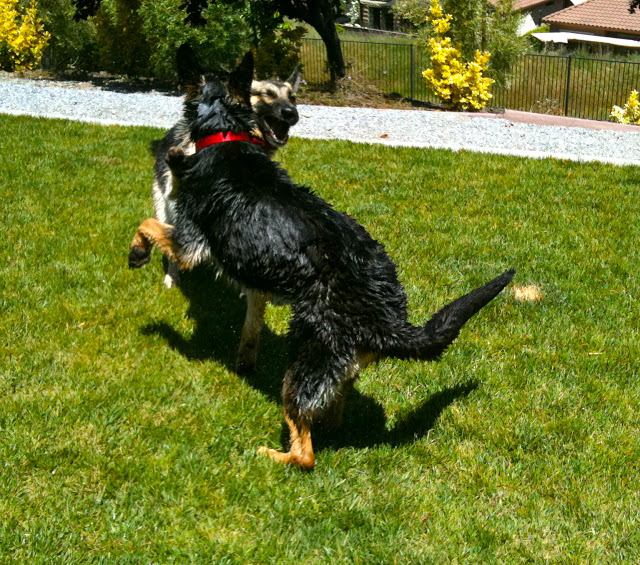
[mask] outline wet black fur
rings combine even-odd
[[[295,125],[300,120],[294,101],[278,99],[268,101],[261,99],[257,102],[257,106],[252,108],[254,114],[253,118],[245,116],[247,120],[251,121],[254,127],[262,128],[262,122],[287,136],[290,127]],[[185,114],[179,122],[167,131],[163,138],[152,142],[151,149],[155,159],[154,173],[156,178],[161,178],[167,170],[165,157],[169,149],[174,146],[186,146],[203,136],[197,131],[188,129],[192,116]],[[204,71],[188,47],[183,46],[178,55],[181,60],[181,83],[195,84],[206,76]],[[295,94],[299,81],[300,65],[293,72],[289,80],[296,83],[292,87]],[[264,149],[267,153],[272,154],[277,150],[277,146],[271,146],[265,138],[266,143]],[[230,73],[218,72],[216,78],[229,80]],[[241,95],[250,106],[250,93],[242,91]],[[273,80],[268,82],[279,88],[283,87],[284,83]],[[213,84],[215,74],[210,76],[209,86]],[[226,115],[226,119],[233,120],[233,116]],[[220,108],[220,112],[224,112],[224,108]]]
[[[307,188],[294,183],[283,168],[273,161],[258,147],[245,142],[233,141],[207,147],[196,154],[188,157],[178,150],[170,151],[167,161],[180,184],[176,200],[176,223],[171,233],[174,245],[183,251],[206,246],[224,274],[244,287],[267,293],[275,301],[292,305],[292,315],[288,337],[290,355],[283,401],[286,413],[296,421],[309,423],[326,409],[342,394],[350,375],[349,368],[359,353],[372,354],[376,359],[390,357],[436,360],[455,338],[466,321],[500,292],[510,281],[514,272],[508,271],[484,286],[446,306],[424,326],[414,327],[407,320],[407,299],[393,263],[380,243],[375,240],[352,217],[338,211]],[[211,80],[198,96],[188,99],[185,104],[185,116],[194,139],[221,131],[251,131],[254,124],[250,108],[229,93],[230,85],[250,89],[250,57],[246,57],[241,66],[227,81]]]

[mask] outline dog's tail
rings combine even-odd
[[[504,273],[483,286],[455,300],[441,309],[422,327],[407,326],[390,340],[382,352],[384,356],[406,359],[433,360],[438,359],[455,339],[466,322],[486,305],[502,291],[512,279],[515,273],[515,268]]]

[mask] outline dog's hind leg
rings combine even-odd
[[[155,244],[172,262],[180,263],[179,259],[176,253],[172,238],[172,233],[173,227],[167,224],[160,222],[154,218],[148,218],[139,225],[130,247],[129,259],[128,262],[130,268],[140,268],[149,262],[152,248]]]
[[[252,371],[255,367],[257,351],[259,343],[261,331],[264,323],[264,317],[267,300],[267,296],[260,292],[253,290],[247,290],[246,294],[247,302],[247,310],[237,357],[236,370],[237,374],[246,374]]]
[[[310,470],[315,464],[310,431],[312,421],[319,419],[338,402],[344,389],[357,373],[356,354],[349,342],[334,335],[335,340],[330,343],[323,343],[313,328],[299,323],[294,314],[289,333],[292,361],[285,374],[282,397],[285,419],[290,429],[290,450],[284,453],[276,450],[262,448],[260,452],[268,455],[276,461],[299,466]]]
[[[314,413],[318,407],[324,407],[327,385],[331,380],[326,367],[330,353],[325,357],[318,348],[314,348],[312,342],[307,341],[302,348],[298,348],[293,356],[294,362],[290,364],[285,374],[282,393],[284,416],[290,432],[290,447],[288,452],[281,452],[277,450],[261,447],[259,453],[267,455],[276,461],[287,464],[296,465],[304,469],[312,469],[315,463],[310,430]]]
[[[167,271],[165,275],[164,282],[164,286],[168,289],[176,287],[180,285],[180,268],[175,262],[168,260],[167,267]]]
[[[287,464],[296,465],[304,469],[312,469],[315,464],[315,458],[312,446],[310,429],[310,425],[294,420],[289,416],[285,409],[285,419],[290,431],[290,448],[289,452],[282,452],[264,447],[259,447],[259,453],[267,455],[276,461]]]
[[[336,430],[342,426],[344,407],[347,396],[352,391],[361,371],[372,362],[376,361],[378,358],[377,354],[358,352],[348,367],[345,379],[340,390],[336,395],[335,398],[328,408],[324,410],[318,420],[324,427]]]

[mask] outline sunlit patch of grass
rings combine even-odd
[[[381,241],[398,265],[414,323],[424,322],[437,307],[510,267],[517,267],[516,285],[543,289],[542,301],[521,301],[509,290],[472,320],[439,364],[385,361],[366,369],[347,405],[344,427],[337,433],[314,429],[317,468],[310,474],[279,466],[255,454],[258,445],[280,446],[283,435],[280,389],[286,358],[287,308],[269,307],[255,376],[243,380],[232,371],[245,306],[237,291],[213,281],[205,268],[185,275],[181,290],[164,290],[160,256],[142,271],[126,269],[127,248],[138,221],[152,214],[150,141],[161,132],[142,128],[114,128],[3,116],[0,143],[0,466],[0,561],[10,563],[277,563],[291,560],[318,563],[637,562],[639,558],[640,400],[639,230],[640,195],[636,168],[294,139],[278,156],[297,182],[308,184],[340,210],[350,212]]]

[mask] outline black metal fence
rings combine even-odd
[[[623,106],[632,90],[640,90],[640,63],[622,61],[591,59],[577,57],[534,54],[521,56],[504,86],[493,85],[491,105],[519,110],[600,120],[607,120],[613,105]],[[421,72],[430,65],[428,54],[412,43],[378,43],[358,41],[341,41],[343,54],[348,67],[348,74],[355,80],[359,79],[375,85],[381,92],[388,93],[394,92],[412,100],[438,102],[427,87]],[[303,39],[302,57],[307,83],[321,83],[329,80],[324,44],[318,39]]]

